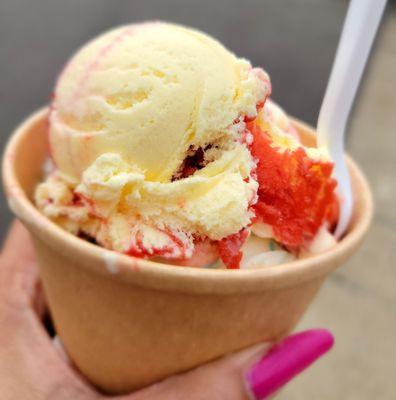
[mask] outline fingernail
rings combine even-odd
[[[278,390],[297,375],[299,374],[321,356],[330,350],[334,342],[334,337],[330,332],[324,329],[314,329],[291,335],[278,344],[274,345],[270,350],[259,362],[255,364],[245,376],[252,399],[261,400],[266,398]]]

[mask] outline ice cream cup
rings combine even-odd
[[[254,269],[236,270],[199,269],[154,263],[109,251],[69,234],[42,215],[33,205],[32,196],[35,187],[41,178],[43,165],[48,154],[46,109],[42,109],[26,120],[13,134],[6,148],[3,164],[3,179],[10,208],[29,230],[35,247],[45,292],[56,329],[68,354],[78,368],[92,383],[105,392],[114,394],[128,392],[256,343],[276,341],[291,331],[312,301],[327,276],[346,261],[356,250],[369,227],[373,209],[371,193],[363,174],[349,157],[348,162],[355,196],[354,215],[347,234],[333,249],[318,255],[277,266]],[[293,121],[307,144],[314,145],[314,131],[302,122]]]

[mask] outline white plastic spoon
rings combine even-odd
[[[345,231],[351,218],[353,201],[349,175],[344,156],[344,137],[346,125],[369,53],[386,4],[386,0],[351,0],[345,20],[335,59],[318,119],[317,130],[318,147],[326,147],[335,164],[335,176],[338,181],[338,193],[340,200],[340,217],[335,233],[336,238],[340,238]]]

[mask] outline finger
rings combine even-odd
[[[37,268],[34,250],[28,232],[20,222],[15,220],[10,229],[1,253],[0,260],[0,297],[6,302],[14,308],[23,309],[27,306],[31,306],[41,320],[47,311],[47,308],[41,283],[38,278]]]
[[[177,376],[169,378],[162,382],[129,396],[118,398],[124,400],[150,400],[154,399],[163,400],[185,399],[196,400],[206,399],[217,400],[223,399],[232,400],[257,399],[267,399],[331,348],[333,344],[333,337],[328,331],[321,329],[315,329],[290,336],[269,350],[265,345],[249,349],[198,368],[190,372]]]
[[[0,299],[2,304],[6,304],[17,310],[31,309],[34,304],[39,305],[42,300],[39,300],[40,292],[38,281],[38,273],[32,244],[29,236],[26,230],[19,221],[15,221],[10,230],[0,257]]]
[[[19,220],[14,220],[9,231],[1,252],[1,258],[10,262],[6,264],[8,265],[20,261],[32,261],[35,259],[33,247],[28,232]]]
[[[23,300],[24,304],[29,303],[33,305],[33,308],[41,321],[47,311],[47,307],[41,282],[38,278],[36,262],[34,249],[28,232],[24,226],[16,219],[10,229],[0,257],[0,267],[2,270],[0,274],[3,274],[4,281],[8,287],[7,293],[14,293],[14,297]],[[21,286],[27,296],[20,296],[19,290],[14,291],[14,284]],[[22,282],[18,279],[21,278]]]

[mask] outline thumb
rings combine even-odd
[[[202,400],[219,400],[266,399],[328,351],[333,346],[333,337],[330,332],[322,329],[315,329],[289,336],[281,342],[271,347],[265,344],[256,346],[242,351],[205,365],[186,373],[171,377],[159,383],[128,396],[117,398],[124,400],[175,400],[179,399]]]

